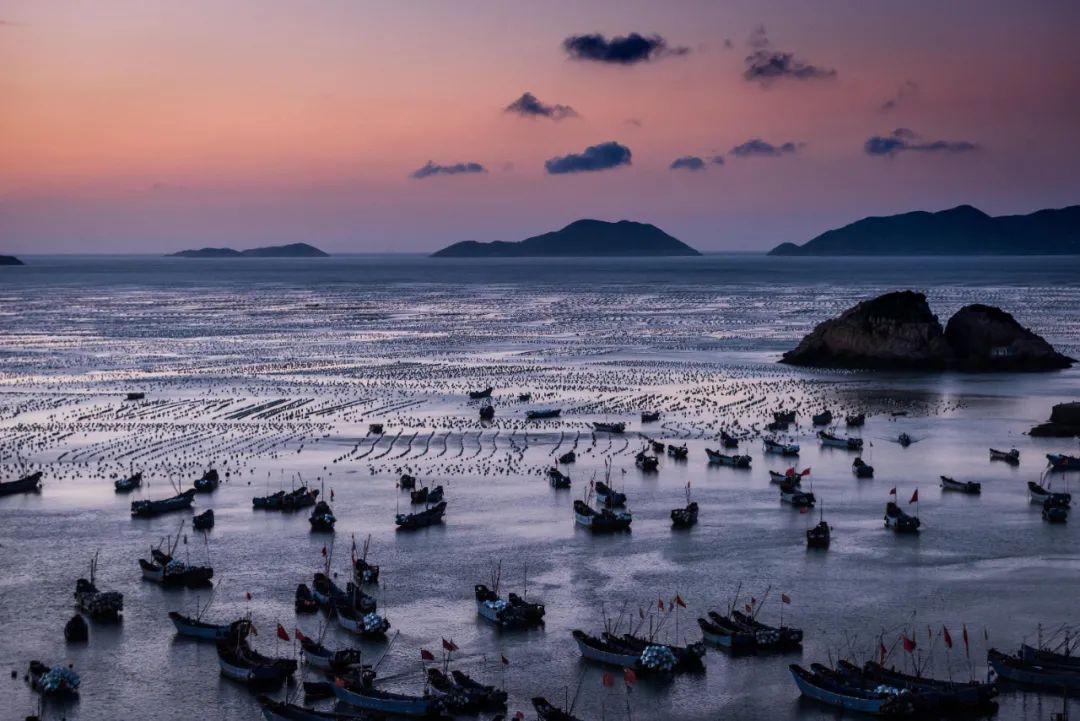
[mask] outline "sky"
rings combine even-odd
[[[765,250],[784,241],[799,242],[864,216],[972,204],[994,215],[1080,203],[1080,3],[1069,0],[906,0],[647,1],[301,0],[1,0],[0,22],[0,253],[155,253],[204,246],[248,247],[303,241],[333,252],[427,252],[460,240],[519,240],[585,217],[650,222],[700,250]]]

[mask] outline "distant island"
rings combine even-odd
[[[1067,255],[1080,254],[1080,206],[1041,210],[1032,214],[993,217],[969,205],[933,213],[921,211],[883,217],[869,217],[840,228],[825,232],[802,245],[783,243],[768,253],[772,256],[917,256],[940,255]]]
[[[569,257],[698,256],[699,252],[653,225],[624,220],[613,222],[585,219],[574,222],[559,230],[528,238],[519,242],[495,241],[491,242],[465,241],[456,243],[434,253],[431,257],[446,258],[518,257]]]
[[[170,255],[170,257],[199,258],[223,258],[246,257],[269,258],[299,258],[330,257],[327,253],[306,243],[295,243],[279,246],[273,246],[256,248],[240,251],[230,248],[206,248],[190,250],[184,250]]]
[[[0,255],[0,266],[20,266],[25,264],[14,256]]]

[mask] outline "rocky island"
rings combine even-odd
[[[206,248],[191,250],[185,250],[174,253],[169,257],[200,258],[225,258],[246,257],[269,258],[297,258],[330,257],[327,253],[306,243],[294,243],[285,245],[262,247],[239,251],[231,248]]]
[[[461,241],[436,252],[431,257],[446,258],[520,257],[625,257],[698,256],[699,252],[651,224],[622,220],[617,222],[583,219],[574,222],[559,230],[528,238],[518,242],[496,241],[491,242]]]
[[[0,255],[0,266],[20,266],[25,264],[14,256]]]
[[[840,228],[827,231],[802,245],[783,243],[768,253],[772,256],[913,256],[944,255],[1080,255],[1080,206],[1042,210],[1030,214],[993,217],[969,205],[938,212],[920,211],[882,217],[868,217]]]
[[[1074,401],[1054,405],[1052,409],[1050,419],[1046,422],[1032,428],[1029,433],[1034,437],[1065,437],[1080,436],[1080,402]]]
[[[783,355],[781,362],[801,366],[840,368],[986,372],[997,371],[1049,371],[1070,367],[1074,361],[1058,352],[1043,338],[1022,326],[1008,313],[998,308],[980,304],[967,305],[955,313],[944,328],[930,308],[924,294],[908,290],[888,293],[860,303],[835,318],[820,323],[792,350]]]

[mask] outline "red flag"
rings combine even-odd
[[[501,656],[501,660],[502,664],[508,666],[510,663],[508,659],[504,656]]]
[[[752,597],[751,597],[750,601],[750,605],[753,606],[757,604],[756,598]]]
[[[245,594],[247,602],[252,600],[252,595],[250,592],[246,592]]]
[[[786,594],[782,593],[781,595],[781,599],[784,604],[791,604],[791,598]]]
[[[632,685],[637,682],[637,678],[636,674],[633,669],[629,668],[624,668],[624,681],[627,686]]]
[[[913,653],[916,647],[916,642],[905,635],[902,637],[903,649],[909,653]]]
[[[451,640],[449,641],[444,638],[442,641],[442,645],[445,650],[452,652],[459,650],[459,647]]]
[[[809,507],[805,506],[801,506],[799,510],[800,514],[805,514],[809,513],[810,509]]]
[[[909,499],[909,504],[912,503],[917,503],[918,501],[918,489],[916,489],[912,495],[910,501]]]
[[[943,639],[947,647],[950,649],[953,647],[953,641],[951,636],[947,628],[943,626]]]
[[[286,641],[290,641],[291,639],[285,628],[278,622],[276,630],[276,634],[279,639]]]
[[[302,641],[306,639],[306,636],[302,633],[300,629],[294,627],[294,636],[298,641]]]
[[[809,467],[801,471],[800,475],[803,476],[807,476],[811,475],[811,470]]]
[[[883,642],[879,641],[879,646],[880,663],[883,667],[884,665],[887,653],[887,650]]]
[[[421,649],[420,653],[422,661],[435,661],[435,656],[431,652],[425,649]]]
[[[675,604],[682,608],[686,608],[688,606],[685,602],[681,597],[681,595],[677,594],[674,600]]]
[[[347,685],[344,679],[340,677],[335,677],[335,681],[334,682],[336,686],[343,688]]]
[[[516,721],[522,721],[525,719],[525,715],[520,710],[516,712],[514,717]]]
[[[788,476],[793,476],[797,473],[796,472],[794,467],[790,467],[785,470],[785,475]]]
[[[969,639],[968,632],[966,628],[966,624],[962,624],[962,637],[965,648],[965,654],[969,656]]]
[[[894,487],[890,490],[889,495],[894,496],[898,495],[897,494],[897,491],[895,487]]]
[[[658,598],[658,605],[657,603],[658,610],[663,611],[665,607],[665,606],[664,602],[662,598]]]
[[[613,687],[615,682],[614,676],[610,672],[604,671],[602,675],[602,682],[603,686],[608,687]]]
[[[328,554],[328,550],[326,545],[324,545],[321,551],[321,555],[326,558]]]

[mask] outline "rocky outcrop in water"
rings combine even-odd
[[[0,266],[17,266],[24,265],[24,263],[14,256],[0,255]]]
[[[653,225],[623,220],[614,223],[583,218],[561,229],[517,242],[496,241],[485,243],[474,241],[461,241],[434,253],[432,257],[446,258],[461,257],[475,258],[484,257],[625,257],[698,256],[699,252]]]
[[[1080,436],[1080,402],[1073,401],[1054,405],[1048,422],[1039,425],[1031,429],[1030,435],[1038,437],[1065,437]]]
[[[184,250],[171,254],[172,257],[197,258],[232,258],[245,257],[268,258],[296,258],[329,257],[327,253],[306,243],[294,243],[286,245],[254,248],[240,251],[230,248],[205,248],[194,250]]]
[[[979,304],[966,306],[958,311],[944,328],[931,310],[924,294],[911,291],[891,292],[862,302],[833,319],[822,322],[791,351],[784,354],[782,362],[800,366],[875,369],[991,371],[1046,371],[1070,367],[1072,360],[1057,352],[1041,337],[1020,325],[1010,314],[995,307]]]

